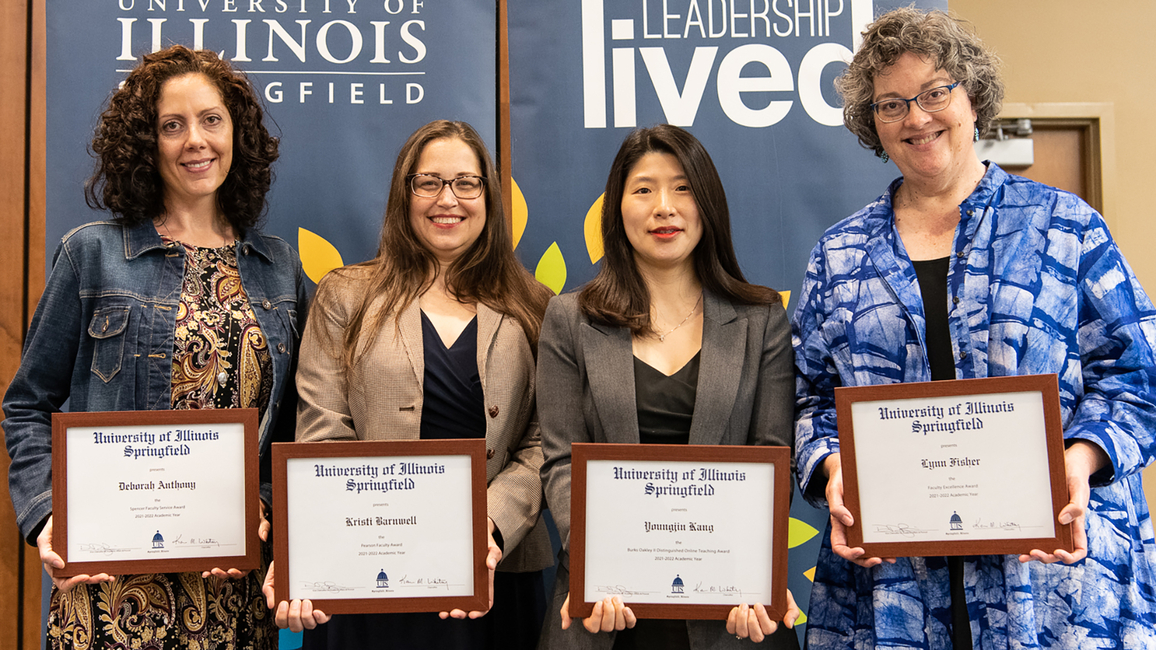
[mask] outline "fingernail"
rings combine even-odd
[[[1059,517],[1059,522],[1064,525],[1070,524],[1073,518],[1069,513],[1062,513]]]

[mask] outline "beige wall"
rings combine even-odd
[[[1064,102],[1110,102],[1114,105],[1116,182],[1109,189],[1115,214],[1107,214],[1114,236],[1150,296],[1156,292],[1156,255],[1153,251],[1153,190],[1156,185],[1156,84],[1151,57],[1152,28],[1156,23],[1156,2],[1113,1],[1094,4],[1079,0],[948,0],[951,11],[973,23],[982,39],[1003,58],[1008,102],[1023,103]],[[1156,465],[1145,471],[1145,488],[1151,510],[1156,506]]]

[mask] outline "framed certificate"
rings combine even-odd
[[[1057,524],[1058,513],[1068,503],[1057,375],[1039,375],[835,388],[845,503],[856,520],[848,531],[849,545],[863,547],[870,557],[945,555],[1022,554],[1034,550],[1073,549],[1071,527]]]
[[[696,619],[726,619],[734,605],[763,603],[772,619],[780,620],[786,612],[787,566],[787,534],[791,486],[790,451],[787,447],[611,444],[572,444],[570,564],[570,615],[581,618],[589,616],[596,601],[618,594],[639,618]]]
[[[438,612],[458,608],[466,611],[487,610],[489,599],[487,556],[486,451],[484,439],[283,443],[273,444],[275,594],[277,601],[307,599],[326,613]]]
[[[214,568],[257,569],[260,562],[260,542],[257,535],[259,513],[258,416],[257,409],[209,409],[60,413],[53,414],[53,543],[66,565],[57,575],[108,573],[114,575],[208,570]]]

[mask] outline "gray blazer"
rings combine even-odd
[[[577,292],[552,298],[546,313],[539,347],[538,388],[543,454],[542,476],[548,504],[563,541],[554,593],[540,645],[545,650],[556,648],[608,649],[613,645],[614,633],[591,635],[576,620],[568,631],[562,631],[559,609],[569,589],[568,557],[570,524],[571,443],[577,442],[614,443],[639,443],[631,334],[628,329],[590,322],[578,307]],[[735,305],[704,290],[704,317],[698,386],[689,439],[690,444],[767,445],[793,447],[794,360],[789,323],[782,305],[758,306]],[[724,621],[687,621],[691,647],[696,649],[752,647],[752,642],[726,634]],[[760,647],[797,648],[796,634],[780,625],[780,631]]]
[[[418,440],[423,404],[424,356],[420,310],[416,301],[396,317],[386,319],[378,336],[348,376],[344,376],[332,342],[341,343],[343,330],[365,289],[364,271],[355,267],[328,274],[320,284],[313,313],[303,334],[297,377],[299,400],[296,438],[300,443],[324,440]],[[552,550],[541,512],[543,505],[539,468],[542,462],[539,431],[534,411],[534,360],[526,337],[517,320],[478,304],[478,368],[487,407],[486,432],[487,460],[487,513],[503,536],[504,554],[497,570],[519,572],[539,570],[552,565]]]

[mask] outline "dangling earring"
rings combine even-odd
[[[880,156],[881,161],[885,164],[889,162],[890,159],[888,153],[884,150]]]
[[[974,129],[973,138],[974,142],[979,142],[980,138],[980,135],[978,130],[978,126],[975,126]]]

